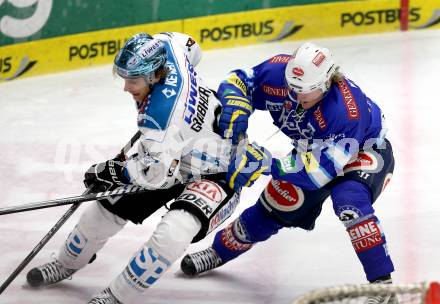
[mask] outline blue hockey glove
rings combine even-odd
[[[264,148],[259,146],[255,143],[246,145],[243,150],[234,157],[228,167],[228,171],[226,177],[230,188],[236,190],[236,191],[243,187],[247,187],[252,186],[255,181],[263,174],[266,175],[270,174],[272,159],[270,152]]]
[[[124,163],[116,159],[112,159],[105,162],[97,164],[92,165],[86,172],[84,176],[84,183],[87,188],[93,185],[97,192],[112,190],[120,186],[123,186],[130,183],[123,173]]]
[[[218,126],[220,130],[222,138],[231,139],[233,144],[237,144],[241,138],[243,138],[246,131],[248,127],[248,120],[253,111],[253,109],[250,101],[247,97],[239,96],[228,95],[228,96],[223,97],[222,104],[223,104],[221,113],[218,120]]]

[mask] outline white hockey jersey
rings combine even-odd
[[[199,46],[191,37],[178,33],[164,33],[152,36],[164,43],[167,53],[167,60],[166,65],[170,71],[163,82],[155,84],[146,102],[138,110],[138,126],[142,133],[138,147],[138,155],[128,160],[125,166],[124,173],[129,178],[131,183],[150,189],[169,188],[179,181],[183,183],[197,176],[227,171],[231,150],[230,142],[221,138],[218,134],[214,132],[215,115],[220,109],[220,103],[209,88],[204,85],[202,80],[193,67],[201,60],[201,51]]]

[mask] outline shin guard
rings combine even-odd
[[[272,218],[261,204],[257,203],[256,204],[243,211],[243,213],[235,220],[225,228],[218,232],[216,235],[212,246],[219,256],[224,264],[225,263],[237,257],[250,249],[254,243],[260,242],[266,240],[271,236],[277,233],[282,227],[282,225]]]
[[[159,224],[151,237],[130,260],[128,264],[122,272],[110,283],[110,289],[117,299],[124,303],[130,303],[135,302],[141,297],[148,287],[155,283],[166,271],[184,252],[200,229],[201,225],[200,221],[194,216],[187,211],[176,209],[167,213]]]
[[[87,208],[82,215],[78,223],[71,232],[62,247],[59,251],[57,260],[66,268],[77,270],[87,265],[94,254],[102,248],[109,238],[121,230],[124,226],[126,221],[111,213],[102,207],[99,203],[95,202]]]
[[[359,259],[363,266],[368,281],[373,282],[378,278],[388,275],[395,270],[388,252],[386,240],[383,230],[379,221],[376,216],[372,215],[371,216],[358,219],[357,221],[352,221],[347,227],[347,231],[350,237],[353,246]]]

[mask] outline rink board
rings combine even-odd
[[[399,1],[375,0],[373,1],[358,1],[307,5],[259,10],[164,22],[77,34],[0,47],[0,80],[9,80],[24,77],[77,69],[85,67],[111,63],[116,53],[127,39],[136,32],[156,33],[163,31],[179,31],[192,35],[201,45],[203,50],[283,41],[302,40],[327,37],[359,35],[363,34],[400,31],[399,13]],[[433,0],[412,1],[409,13],[410,29],[440,28],[440,4]]]

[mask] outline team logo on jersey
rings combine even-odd
[[[345,165],[344,169],[344,173],[348,173],[348,172],[360,170],[365,171],[373,171],[377,169],[378,167],[378,159],[373,153],[365,151],[361,151],[346,165]]]
[[[298,67],[294,67],[292,70],[292,73],[295,75],[300,77],[304,75],[304,70],[302,68]]]
[[[304,194],[301,188],[297,187],[290,183],[284,181],[276,180],[271,180],[271,181],[266,188],[263,194],[263,199],[269,206],[274,208],[280,211],[287,212],[293,211],[299,209],[303,205],[304,201]]]
[[[327,57],[321,52],[319,52],[314,58],[312,61],[313,64],[317,67],[319,67],[325,59]]]
[[[289,110],[284,109],[282,112],[278,121],[282,123],[280,128],[283,132],[291,138],[295,138],[296,139],[300,138],[305,139],[312,139],[315,129],[309,121],[303,126],[306,115],[306,111],[302,110],[297,111]]]

